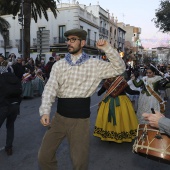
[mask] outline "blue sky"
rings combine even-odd
[[[140,39],[142,40],[142,44],[147,44],[147,46],[154,46],[166,44],[169,40],[170,39],[168,35],[163,33],[159,32],[159,29],[155,27],[154,22],[150,21],[155,17],[155,10],[159,8],[160,0],[79,0],[77,1],[81,4],[89,5],[91,2],[91,5],[97,5],[97,1],[102,8],[106,10],[107,9],[109,10],[110,14],[114,13],[114,16],[118,18],[118,22],[124,22],[125,24],[129,24],[132,26],[139,27],[141,28],[141,32]],[[72,2],[72,0],[62,0],[59,2],[66,3]]]

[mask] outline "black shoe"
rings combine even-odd
[[[13,152],[12,148],[5,148],[5,151],[7,154],[9,156],[13,154]]]

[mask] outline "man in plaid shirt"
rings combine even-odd
[[[93,58],[89,58],[87,54],[82,51],[83,46],[85,46],[87,33],[85,30],[79,29],[71,29],[73,30],[66,31],[64,35],[67,39],[66,41],[68,48],[68,54],[66,54],[65,58],[60,60],[53,65],[50,75],[50,77],[45,87],[44,91],[42,95],[42,103],[39,110],[40,112],[41,120],[40,120],[43,126],[49,126],[49,127],[44,137],[39,151],[38,158],[40,166],[42,170],[56,170],[57,168],[56,152],[60,144],[65,137],[67,137],[70,147],[70,151],[71,159],[73,163],[73,170],[88,170],[89,141],[90,131],[90,97],[93,95],[102,79],[113,77],[122,74],[125,70],[125,65],[119,54],[115,48],[114,50],[107,41],[102,39],[98,40],[96,44],[97,48],[104,51],[106,55],[110,62],[108,62]],[[50,117],[51,107],[57,96],[58,97],[57,110],[55,115],[50,124]]]

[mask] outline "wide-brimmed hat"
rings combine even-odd
[[[67,37],[71,35],[77,36],[83,40],[86,40],[87,32],[85,30],[81,29],[73,29],[66,31],[64,34],[65,37]]]

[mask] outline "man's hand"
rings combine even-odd
[[[150,114],[146,113],[143,113],[142,115],[146,121],[149,121],[149,124],[154,127],[159,128],[158,125],[159,119],[163,117],[164,115],[157,111],[155,111],[155,114],[149,113]]]
[[[47,126],[51,123],[50,122],[49,114],[46,114],[42,115],[42,116],[40,120],[40,121],[43,126]]]
[[[108,42],[107,41],[103,39],[99,39],[96,43],[96,47],[99,49],[104,50],[102,49],[106,48],[107,45],[108,47]]]

